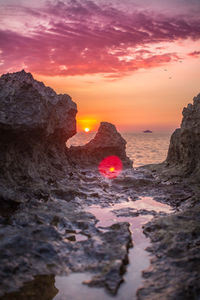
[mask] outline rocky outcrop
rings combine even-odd
[[[104,192],[110,185],[103,181],[98,172],[81,170],[79,163],[84,156],[93,164],[101,157],[108,155],[118,155],[126,165],[129,161],[125,154],[125,141],[111,124],[102,123],[95,139],[81,149],[81,158],[79,151],[66,149],[66,141],[76,133],[76,105],[68,95],[58,95],[51,89],[34,79],[31,74],[23,71],[4,75],[0,78],[0,133],[1,137],[0,150],[0,293],[0,299],[24,299],[30,295],[37,298],[41,288],[38,281],[44,286],[46,299],[54,296],[57,291],[54,286],[54,278],[52,274],[67,274],[71,272],[78,272],[91,271],[93,275],[88,285],[105,286],[111,293],[115,294],[122,280],[123,273],[126,267],[128,250],[131,245],[131,235],[128,223],[115,224],[105,228],[105,232],[96,227],[98,220],[91,214],[83,211],[84,205],[104,201],[108,192]],[[109,203],[116,201],[114,196],[108,198]],[[13,292],[21,287],[21,291]],[[29,282],[23,287],[23,282]],[[49,294],[45,292],[49,288]],[[9,295],[5,293],[15,292]],[[33,293],[34,288],[38,291]]]
[[[183,108],[183,117],[181,125],[181,128],[174,130],[176,131],[172,134],[166,163],[167,168],[171,168],[171,173],[176,174],[182,176],[191,176],[196,179],[200,181],[200,94],[193,99],[193,104],[188,104],[187,108]]]
[[[194,300],[199,298],[200,292],[200,220],[200,206],[196,205],[195,207],[187,209],[187,210],[161,218],[155,219],[144,226],[144,233],[150,238],[152,243],[148,250],[149,251],[154,254],[151,267],[142,273],[146,280],[142,288],[138,292],[138,299],[160,299],[164,300],[173,299],[179,300],[188,299]]]
[[[35,193],[39,196],[45,196],[49,188],[49,183],[57,179],[66,175],[66,169],[69,165],[66,155],[65,141],[76,133],[76,121],[75,117],[77,112],[76,104],[71,99],[69,95],[57,95],[51,88],[47,87],[41,82],[35,81],[31,74],[22,71],[15,73],[2,75],[0,79],[0,134],[1,138],[0,149],[1,156],[0,157],[0,196],[1,202],[4,200],[11,201],[13,200],[22,202],[31,198]]]
[[[166,182],[168,187],[172,191],[173,197],[166,200],[178,210],[173,214],[160,218],[155,219],[144,226],[144,233],[151,239],[152,245],[148,249],[153,255],[151,262],[151,267],[143,272],[143,275],[146,279],[142,288],[137,293],[138,299],[161,299],[165,300],[172,299],[180,300],[185,299],[198,299],[200,294],[200,231],[200,207],[199,203],[200,195],[199,185],[200,179],[200,94],[193,99],[193,104],[188,104],[187,108],[183,108],[183,117],[181,127],[174,132],[171,137],[170,144],[166,161],[158,165],[150,165],[145,168],[152,170],[156,173],[156,178],[162,182]],[[176,185],[184,192],[188,191],[183,198],[178,199],[179,191],[173,190]],[[191,189],[191,194],[188,190]]]
[[[76,133],[76,118],[77,109],[76,105],[68,95],[57,94],[51,88],[47,87],[41,82],[36,81],[31,74],[23,70],[20,72],[2,75],[0,79],[0,133],[1,137],[0,150],[0,198],[1,202],[5,200],[7,201],[6,207],[16,208],[16,203],[26,201],[36,197],[47,199],[52,190],[65,194],[66,184],[64,190],[60,184],[62,180],[68,178],[70,183],[72,171],[76,168],[76,173],[83,166],[88,165],[98,167],[99,162],[105,157],[110,155],[116,156],[122,161],[123,167],[127,167],[131,166],[131,162],[126,155],[125,150],[126,142],[117,131],[114,125],[107,123],[101,123],[99,130],[94,139],[84,146],[80,147],[76,147],[66,148],[66,141]]]
[[[96,135],[90,142],[83,146],[71,146],[69,150],[70,157],[73,159],[74,163],[77,163],[83,166],[90,166],[92,165],[98,167],[99,163],[105,158],[109,156],[116,156],[122,161],[123,167],[127,168],[128,167],[132,167],[132,163],[130,159],[126,156],[126,152],[125,150],[126,146],[126,142],[119,133],[114,125],[106,122],[101,122],[100,126]]]
[[[20,72],[2,75],[0,79],[0,127],[1,139],[4,138],[9,139],[11,134],[27,134],[29,139],[34,135],[51,138],[59,138],[65,141],[76,133],[76,121],[75,117],[77,112],[76,104],[72,101],[70,96],[64,94],[57,95],[54,90],[46,86],[41,82],[34,80],[31,74],[23,70]]]

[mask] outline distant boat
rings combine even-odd
[[[152,133],[152,131],[150,130],[147,130],[143,131],[143,133]]]

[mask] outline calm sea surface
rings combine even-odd
[[[142,133],[121,133],[124,138],[127,142],[126,150],[127,154],[133,162],[133,166],[136,167],[141,166],[147,164],[155,163],[159,163],[165,160],[166,158],[169,145],[170,137],[172,132],[165,132],[159,133],[155,132],[151,133],[146,133],[140,132]],[[79,132],[72,138],[67,142],[67,146],[73,145],[75,146],[82,145],[88,142],[95,136],[94,132],[87,133],[83,132]]]

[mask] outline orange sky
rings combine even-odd
[[[3,1],[1,5],[0,18],[0,74],[24,70],[33,74],[36,79],[42,81],[59,93],[68,93],[78,105],[78,130],[88,127],[92,130],[96,130],[100,121],[106,121],[115,124],[120,131],[139,131],[147,129],[158,130],[173,130],[180,125],[182,109],[200,92],[200,0],[133,0],[92,0],[88,1],[76,0],[9,0]]]
[[[99,75],[90,75],[65,77],[59,76],[51,77],[34,74],[37,79],[42,81],[53,88],[60,93],[68,93],[78,105],[78,112],[77,116],[78,124],[78,130],[82,130],[84,126],[96,130],[100,121],[107,121],[116,124],[120,131],[138,131],[149,128],[154,130],[163,131],[172,130],[180,125],[182,117],[182,110],[200,91],[200,68],[196,68],[199,60],[186,56],[183,62],[178,61],[146,70],[139,70],[122,78],[111,80],[106,79]]]

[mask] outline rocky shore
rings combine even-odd
[[[152,245],[148,250],[153,254],[150,270],[144,271],[144,276],[146,280],[143,288],[138,291],[138,299],[164,299],[182,300],[199,299],[200,295],[200,94],[193,99],[193,104],[188,104],[187,108],[183,108],[183,117],[181,127],[172,134],[168,154],[166,161],[158,165],[148,165],[145,168],[151,171],[156,177],[165,182],[169,182],[173,189],[173,185],[183,186],[184,191],[186,187],[191,189],[191,194],[186,198],[179,201],[175,192],[173,203],[169,198],[168,200],[171,205],[176,204],[176,211],[179,210],[175,214],[154,220],[144,226],[144,233],[151,239]]]
[[[135,171],[125,151],[126,142],[117,131],[114,125],[102,122],[94,139],[84,146],[66,148],[66,141],[76,133],[76,105],[68,95],[58,95],[50,88],[35,80],[30,73],[23,71],[1,76],[0,81],[0,132],[1,136],[0,151],[0,202],[0,299],[29,299],[38,299],[39,292],[44,285],[45,289],[43,299],[53,299],[57,292],[54,275],[66,275],[76,272],[88,272],[92,275],[85,284],[91,287],[102,287],[115,296],[121,283],[129,261],[129,248],[134,247],[128,222],[113,222],[111,226],[97,227],[98,219],[86,209],[97,204],[104,208],[123,202],[132,203],[145,196],[151,197],[159,202],[170,204],[174,209],[174,214],[159,213],[153,210],[127,208],[113,211],[117,218],[123,216],[135,217],[149,215],[156,217],[144,226],[144,232],[151,240],[152,244],[148,249],[152,258],[150,269],[143,272],[144,284],[137,294],[138,299],[152,300],[157,299],[199,299],[200,291],[200,235],[199,218],[200,207],[199,203],[200,165],[200,96],[194,97],[194,105],[190,104],[183,112],[182,126],[172,136],[167,159],[163,164],[146,166]],[[122,172],[111,180],[101,175],[98,168],[103,159],[110,156],[118,157],[122,165]]]
[[[8,293],[22,286],[24,282],[32,280],[34,276],[53,274],[68,274],[73,272],[90,270],[95,276],[90,285],[106,286],[111,293],[116,293],[126,267],[128,249],[132,245],[128,223],[118,223],[108,228],[106,232],[97,229],[95,225],[97,221],[94,216],[84,211],[83,207],[89,204],[100,202],[100,197],[105,195],[110,205],[115,199],[111,200],[106,191],[109,186],[108,182],[102,180],[98,172],[98,165],[103,158],[108,155],[118,155],[124,165],[131,167],[130,161],[126,155],[125,148],[126,143],[117,131],[114,125],[107,123],[102,123],[94,139],[82,149],[81,147],[66,149],[66,140],[76,133],[76,105],[68,95],[58,95],[51,89],[34,79],[31,74],[22,71],[16,73],[3,75],[0,79],[0,130],[1,136],[0,155],[0,196],[1,202],[0,215],[0,234],[1,238],[0,251],[0,274],[1,282],[0,295]],[[77,240],[77,235],[86,238],[81,241]],[[86,169],[88,162],[93,171]],[[106,203],[106,199],[102,200],[104,206]],[[95,190],[100,189],[99,193]]]

